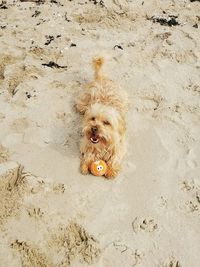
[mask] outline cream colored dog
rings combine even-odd
[[[125,152],[125,133],[126,129],[125,118],[125,113],[128,106],[127,95],[110,80],[104,77],[101,73],[101,68],[104,62],[104,58],[98,58],[93,60],[93,64],[95,72],[95,77],[94,81],[87,85],[83,93],[78,98],[76,105],[77,110],[84,115],[83,120],[83,137],[81,141],[81,162],[80,166],[82,174],[88,174],[92,162],[98,160],[104,160],[107,164],[107,170],[104,177],[111,178],[116,177],[121,167],[121,162]]]

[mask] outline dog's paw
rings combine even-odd
[[[81,163],[80,169],[82,174],[85,175],[89,174],[89,169],[87,164],[83,163],[82,165]]]
[[[108,179],[112,179],[116,178],[117,174],[118,176],[119,169],[116,169],[111,166],[108,166],[108,168],[105,174],[105,177]]]
[[[76,111],[77,112],[81,114],[82,115],[84,115],[85,112],[85,108],[79,104],[75,104],[74,107],[74,108]]]

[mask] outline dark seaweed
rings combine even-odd
[[[49,45],[54,39],[54,36],[50,35],[45,37],[47,38],[47,41],[45,43],[45,45]]]
[[[194,28],[198,28],[198,24],[197,23],[193,25]]]
[[[103,0],[97,1],[99,0],[90,0],[88,1],[93,2],[94,5],[100,5],[101,7],[105,7],[105,4]]]
[[[32,17],[37,17],[41,12],[37,10],[36,10],[34,14],[33,13]]]
[[[5,5],[7,4],[6,1],[2,1],[2,3],[0,5],[0,9],[7,9],[9,8]]]
[[[47,67],[54,68],[59,68],[57,69],[62,68],[67,68],[67,66],[61,66],[56,63],[52,61],[48,62],[50,63],[43,63],[42,65]]]
[[[114,48],[115,50],[117,48],[123,50],[123,47],[120,45],[115,45]]]
[[[171,15],[167,18],[158,17],[154,16],[149,19],[153,21],[153,23],[158,23],[163,26],[168,26],[170,27],[180,25],[178,21],[176,20],[177,16],[173,16]]]
[[[64,19],[65,17],[65,21],[70,22],[70,19],[67,18],[67,12],[65,12]]]

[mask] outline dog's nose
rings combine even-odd
[[[95,134],[97,133],[98,129],[96,126],[93,126],[91,129],[92,133]]]

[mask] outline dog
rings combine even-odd
[[[86,85],[84,91],[78,97],[76,104],[76,108],[79,113],[83,115],[83,130],[82,128],[83,135],[80,146],[81,158],[80,167],[81,173],[85,175],[89,173],[91,162],[98,160],[104,160],[107,164],[107,170],[104,176],[109,179],[115,178],[118,174],[121,168],[121,163],[125,153],[125,133],[126,131],[125,114],[128,108],[128,98],[125,92],[109,79],[102,74],[102,67],[104,63],[104,57],[100,57],[93,59],[94,77],[94,81]]]

